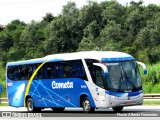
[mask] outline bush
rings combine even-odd
[[[151,82],[153,84],[159,84],[160,82],[160,63],[156,63],[158,64],[148,65],[147,66],[148,74],[146,75],[141,74],[143,75],[141,75],[142,77],[142,81],[145,82]]]

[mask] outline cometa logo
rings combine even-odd
[[[70,82],[68,81],[64,83],[56,83],[56,81],[53,81],[52,84],[52,88],[55,89],[62,89],[73,88],[73,82]]]

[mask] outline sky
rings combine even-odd
[[[69,0],[4,0],[0,0],[0,24],[2,25],[6,25],[12,21],[13,20],[18,19],[27,23],[31,22],[31,20],[40,21],[46,14],[47,13],[51,13],[55,16],[61,13],[63,6],[66,5]],[[75,2],[78,8],[80,8],[87,3],[88,0],[70,0]],[[145,6],[146,5],[151,4],[155,4],[160,5],[160,0],[143,0]],[[130,3],[131,0],[117,0],[120,4],[125,5],[127,4],[125,3]],[[99,3],[106,0],[93,0],[91,1],[96,1]],[[132,0],[135,1],[140,1],[138,0]]]

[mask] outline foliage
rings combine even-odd
[[[158,100],[154,101],[156,100],[151,101],[149,100],[147,101],[148,100],[144,101],[144,103],[142,104],[147,105],[160,105],[160,101]]]
[[[79,9],[74,2],[69,2],[64,6],[60,15],[54,17],[51,13],[47,13],[40,22],[32,21],[28,24],[24,23],[24,22],[17,19],[12,21],[5,26],[0,25],[0,62],[3,69],[1,71],[5,71],[5,66],[7,62],[12,61],[42,57],[49,54],[70,52],[90,50],[102,50],[106,51],[108,50],[125,52],[130,54],[138,60],[148,64],[148,73],[147,77],[142,75],[143,81],[148,87],[152,82],[151,87],[159,83],[160,77],[160,63],[158,63],[160,60],[160,54],[159,50],[160,46],[160,33],[159,35],[160,27],[160,6],[152,4],[147,6],[143,6],[143,1],[136,2],[132,1],[129,5],[124,6],[113,0],[110,1],[106,1],[99,3],[91,1],[88,1],[88,4]],[[4,80],[3,76],[0,76],[1,81]],[[4,72],[0,73],[4,75]]]
[[[150,82],[154,85],[155,84],[159,84],[160,82],[160,63],[158,63],[153,65],[149,65],[147,66],[148,74],[146,75],[142,75],[142,78],[144,82]]]
[[[12,21],[5,26],[1,25],[0,34],[0,51],[3,56],[1,56],[1,60],[5,58],[4,65],[8,61],[15,60],[35,58],[44,56],[48,54],[60,53],[87,50],[109,50],[120,51],[128,53],[134,56],[136,59],[146,63],[157,63],[160,59],[159,49],[160,45],[160,33],[159,35],[160,27],[160,7],[156,5],[152,4],[147,6],[143,6],[143,1],[136,2],[132,1],[129,5],[124,6],[113,0],[110,1],[106,1],[99,3],[91,1],[88,1],[88,4],[79,9],[74,2],[69,1],[63,8],[61,14],[57,16],[53,16],[52,13],[48,13],[44,16],[40,22],[32,21],[28,24],[25,24],[24,22],[17,19]],[[14,57],[13,54],[18,57]],[[18,53],[22,53],[21,55]]]

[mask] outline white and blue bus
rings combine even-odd
[[[130,55],[125,53],[120,52],[108,51],[86,51],[84,52],[67,53],[61,54],[49,55],[43,58],[31,59],[31,60],[15,62],[11,62],[6,65],[6,81],[8,97],[8,101],[10,106],[19,107],[27,107],[29,112],[39,112],[45,108],[52,108],[54,112],[63,111],[67,107],[82,107],[85,113],[92,112],[96,109],[101,108],[112,108],[114,111],[119,112],[126,106],[140,105],[143,104],[143,93],[141,80],[140,73],[138,68],[138,64],[142,65],[144,69],[144,73],[146,73],[146,66],[140,62],[136,62],[134,58]]]

